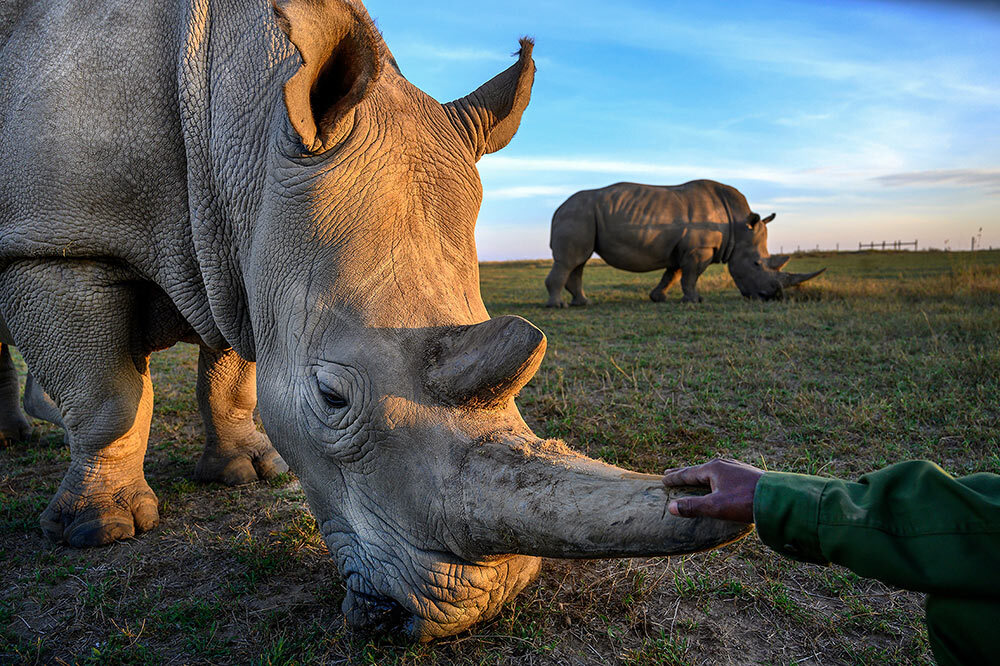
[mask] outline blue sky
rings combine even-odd
[[[982,227],[981,244],[1000,247],[1000,10],[926,2],[623,2],[520,0],[490,3],[369,0],[366,4],[408,79],[442,102],[464,95],[511,64],[519,35],[533,35],[538,69],[531,104],[511,145],[479,162],[485,196],[476,234],[481,260],[549,257],[549,224],[553,210],[572,192],[626,180],[664,185],[707,177],[737,186],[760,214],[778,213],[770,228],[771,252],[815,247],[848,249],[860,242],[918,238],[922,246],[966,248]]]

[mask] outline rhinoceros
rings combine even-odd
[[[402,632],[419,641],[454,633],[493,615],[537,575],[541,557],[598,557],[667,554],[709,549],[745,535],[746,527],[721,521],[676,519],[662,510],[667,498],[658,478],[607,466],[530,432],[513,399],[538,369],[547,344],[542,332],[516,315],[490,319],[481,297],[473,230],[483,193],[475,162],[510,142],[528,103],[535,73],[531,40],[523,39],[515,64],[467,96],[442,105],[407,81],[362,4],[345,0],[86,0],[12,0],[0,12],[0,436],[22,438],[29,427],[17,404],[17,382],[9,345],[18,347],[33,376],[24,401],[31,413],[63,424],[71,451],[70,467],[40,522],[45,535],[73,546],[98,546],[155,528],[159,504],[142,471],[153,401],[148,355],[183,340],[200,345],[197,396],[206,431],[206,447],[195,469],[197,478],[235,484],[294,470],[346,584],[343,612],[354,626]],[[268,435],[253,427],[256,405]]]
[[[698,278],[711,263],[725,263],[743,296],[763,300],[782,298],[785,288],[799,284],[822,273],[794,274],[780,272],[790,257],[769,255],[767,248],[767,224],[775,218],[775,213],[763,219],[751,211],[745,197],[733,187],[709,180],[695,180],[678,186],[656,186],[624,182],[597,189],[577,192],[564,202],[552,216],[550,242],[554,264],[544,283],[549,295],[547,307],[566,307],[561,295],[564,288],[573,296],[570,305],[580,306],[589,304],[582,285],[582,275],[586,262],[595,252],[611,266],[635,273],[665,269],[662,278],[649,295],[654,302],[665,302],[667,290],[680,281],[684,302],[702,302],[695,286]]]

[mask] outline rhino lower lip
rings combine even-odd
[[[377,632],[394,632],[405,626],[412,617],[396,600],[381,595],[371,594],[350,588],[349,592],[352,602],[352,611],[364,617],[364,627],[369,630]]]

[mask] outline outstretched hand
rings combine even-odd
[[[671,514],[685,518],[704,517],[747,523],[754,523],[753,510],[754,494],[757,483],[764,472],[748,464],[728,459],[717,459],[698,466],[666,470],[662,481],[665,486],[710,486],[712,493],[703,496],[678,498],[670,501],[667,508]]]

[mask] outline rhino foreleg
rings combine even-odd
[[[26,379],[23,401],[24,411],[31,417],[51,423],[60,427],[64,428],[60,411],[57,405],[29,372]]]
[[[11,264],[0,275],[0,301],[19,305],[2,313],[14,338],[29,341],[20,349],[28,365],[60,405],[70,444],[71,462],[56,494],[41,516],[41,527],[49,538],[76,546],[103,545],[153,528],[158,522],[157,498],[144,479],[143,467],[153,403],[152,386],[148,369],[148,352],[141,347],[141,337],[130,322],[137,320],[135,278],[119,269],[95,262],[30,261]]]
[[[196,393],[206,432],[206,447],[196,467],[196,477],[203,481],[217,481],[229,485],[237,485],[272,477],[289,470],[266,436],[257,430],[252,414],[256,405],[255,364],[244,360],[232,349],[220,351],[202,346],[199,357],[199,369]]]
[[[682,261],[680,282],[683,293],[682,302],[689,303],[699,303],[704,301],[695,287],[698,279],[711,263],[715,253],[713,248],[697,248],[686,253]]]
[[[650,299],[655,302],[666,302],[666,292],[680,281],[681,277],[681,272],[679,268],[667,268],[658,284],[652,289],[649,295]]]
[[[6,344],[0,344],[0,440],[15,441],[22,441],[30,437],[32,428],[18,405],[19,385],[17,374],[10,352],[10,346]]]

